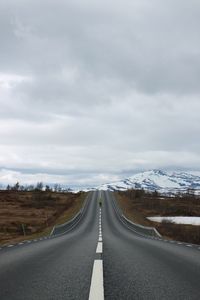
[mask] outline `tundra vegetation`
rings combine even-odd
[[[55,224],[64,223],[75,215],[79,211],[83,204],[85,197],[85,193],[81,192],[75,194],[69,191],[62,191],[59,185],[55,185],[53,189],[40,183],[35,186],[20,186],[18,182],[13,186],[8,186],[6,190],[0,190],[0,244],[5,244],[22,240],[29,239],[49,234]]]
[[[126,216],[134,222],[140,224],[147,226],[152,226],[156,228],[160,233],[160,234],[166,238],[192,243],[200,244],[200,226],[188,225],[176,224],[172,222],[168,222],[164,221],[161,223],[151,221],[147,219],[147,217],[156,216],[191,216],[200,217],[200,196],[195,195],[194,191],[190,190],[189,189],[187,193],[170,196],[165,196],[161,195],[156,191],[152,193],[142,190],[131,189],[126,191],[120,192],[116,192],[117,200],[125,216]]]

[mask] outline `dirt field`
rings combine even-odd
[[[160,223],[150,221],[145,217],[156,216],[200,216],[200,197],[192,195],[180,195],[176,197],[172,198],[160,196],[156,193],[153,194],[147,193],[141,190],[128,190],[130,191],[116,193],[117,199],[119,204],[122,209],[124,214],[130,219],[134,222],[137,223],[148,226],[152,226],[156,228],[164,237],[171,239],[193,243],[200,244],[200,226],[184,225],[169,223],[164,222]]]
[[[51,230],[54,224],[59,224],[68,220],[76,214],[80,209],[84,201],[86,194],[82,193],[75,194],[71,193],[45,192],[41,191],[0,191],[0,244],[4,244],[34,237],[49,233]]]

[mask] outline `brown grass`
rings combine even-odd
[[[130,219],[134,222],[140,224],[147,226],[152,226],[156,228],[163,236],[168,238],[187,242],[200,244],[200,226],[184,225],[177,224],[164,222],[160,223],[150,221],[145,217],[156,216],[200,216],[200,198],[196,196],[187,194],[183,195],[179,195],[173,198],[169,197],[160,196],[156,193],[148,193],[141,190],[128,190],[130,191],[120,192],[116,193],[117,200],[124,214]]]
[[[66,193],[35,191],[0,191],[0,244],[15,242],[25,239],[29,239],[49,234],[52,228],[55,224],[59,224],[65,222],[74,216],[80,209],[85,198],[85,193],[80,193],[76,194],[70,193]],[[26,235],[24,237],[23,228],[24,226]]]

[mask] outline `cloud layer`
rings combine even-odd
[[[199,38],[200,18],[200,1],[187,1],[171,0],[166,2],[155,0],[115,1],[47,0],[42,1],[4,0],[0,4],[0,133],[0,167],[27,173],[27,169],[32,174],[45,173],[57,181],[59,175],[65,176],[67,184],[99,183],[103,181],[120,177],[140,169],[158,168],[189,169],[198,169],[200,160],[199,123],[200,97],[200,42]]]

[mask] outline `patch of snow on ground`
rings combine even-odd
[[[178,224],[197,225],[196,226],[200,225],[200,217],[183,216],[171,216],[163,217],[159,216],[155,216],[153,217],[147,217],[149,220],[161,223],[163,220],[171,222]]]

